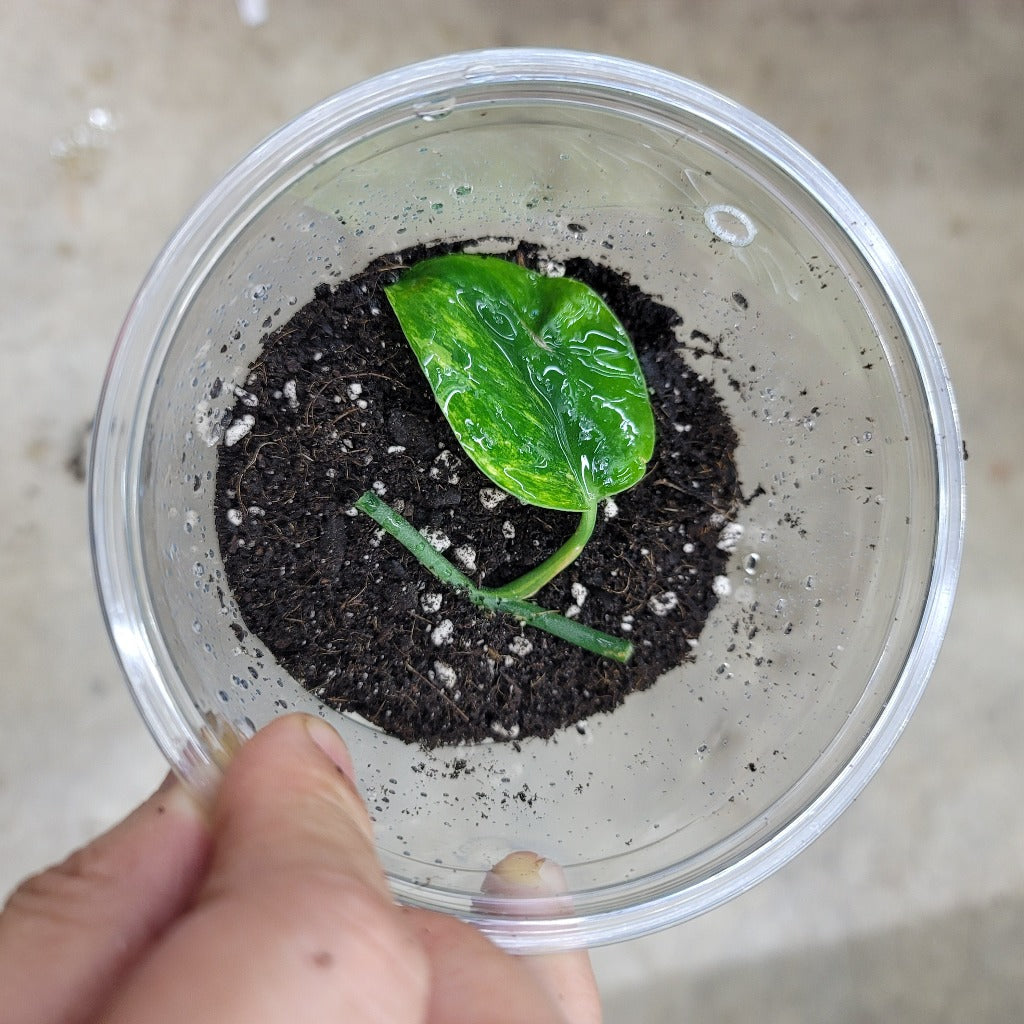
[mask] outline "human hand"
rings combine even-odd
[[[602,1013],[586,953],[515,958],[499,950],[471,926],[446,916],[394,906],[372,844],[370,820],[354,786],[352,761],[336,732],[318,719],[290,715],[274,722],[245,744],[232,760],[208,816],[172,778],[124,821],[61,864],[23,883],[0,916],[0,1003],[6,1024],[298,1024],[302,1021],[353,1024],[598,1024]],[[549,883],[554,866],[528,855],[512,855],[488,876],[487,890],[552,895]]]

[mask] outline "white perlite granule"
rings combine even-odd
[[[491,732],[496,736],[505,739],[514,739],[518,737],[520,730],[519,724],[515,724],[510,727],[506,727],[497,722],[491,723]]]
[[[486,510],[491,511],[495,509],[510,496],[507,492],[497,488],[484,487],[479,490],[479,499],[482,505]]]
[[[433,667],[435,679],[447,688],[452,689],[457,681],[457,673],[451,666],[441,661],[434,661]]]
[[[469,545],[460,545],[454,550],[453,555],[454,560],[468,572],[472,572],[476,570],[477,566],[476,558],[477,554],[476,549]]]
[[[451,643],[454,633],[454,623],[449,619],[443,619],[431,632],[431,638],[433,645],[439,647]]]
[[[235,526],[240,526],[243,521],[243,514],[241,510],[237,508],[229,508],[226,513],[226,517],[229,523]]]
[[[283,384],[282,389],[282,395],[287,401],[289,408],[293,410],[298,409],[297,386],[295,379],[290,379]]]
[[[678,596],[675,591],[669,590],[653,596],[647,602],[650,610],[656,615],[660,617],[666,616],[678,606]]]
[[[419,531],[422,535],[434,549],[440,553],[446,551],[451,545],[451,540],[443,531],[437,528],[429,527],[424,527]]]
[[[526,636],[519,635],[514,637],[509,641],[508,648],[513,654],[519,657],[527,657],[533,650],[533,644]]]
[[[712,591],[719,597],[724,597],[729,596],[732,592],[732,587],[729,579],[725,576],[719,575],[714,578],[712,582]]]
[[[241,387],[237,385],[233,387],[233,393],[246,407],[253,408],[258,407],[259,401],[255,395]]]
[[[608,498],[604,500],[603,511],[603,515],[606,520],[610,520],[618,516],[619,510],[617,503],[612,498]]]
[[[442,607],[443,599],[441,593],[429,592],[421,595],[420,603],[423,610],[428,613],[436,613]]]
[[[435,458],[428,474],[430,478],[435,480],[446,478],[448,483],[453,486],[458,484],[460,479],[458,471],[461,465],[460,458],[448,449],[443,449]]]
[[[730,553],[734,552],[744,532],[744,527],[738,523],[728,523],[721,531],[716,547],[725,552]]]
[[[226,430],[224,436],[224,444],[229,447],[234,445],[249,433],[255,424],[255,419],[251,414],[246,414],[239,419],[233,422]]]
[[[515,538],[516,534],[516,530],[514,524],[510,521],[505,520],[502,525],[502,534],[506,539],[511,540]]]
[[[588,594],[587,588],[582,583],[574,582],[571,586],[571,592],[573,599],[573,603],[565,610],[565,616],[570,619],[578,617]]]
[[[220,417],[217,411],[211,407],[209,402],[203,400],[196,404],[194,420],[198,433],[207,446],[212,447],[218,444],[221,439]]]
[[[357,382],[352,382],[347,385],[346,391],[350,400],[355,401],[360,397],[363,391],[362,385]]]

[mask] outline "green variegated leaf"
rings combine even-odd
[[[644,378],[629,337],[613,313],[592,288],[569,278],[548,278],[500,258],[454,254],[421,261],[385,291],[445,416],[467,454],[494,483],[532,505],[569,511],[592,512],[600,499],[621,492],[639,481],[653,452],[655,429]]]

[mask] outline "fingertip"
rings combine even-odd
[[[514,898],[533,897],[554,897],[564,895],[566,891],[566,880],[562,868],[554,861],[530,851],[516,851],[509,854],[496,864],[487,874],[482,885],[484,895]]]
[[[557,862],[530,851],[521,850],[508,854],[487,873],[481,887],[481,896],[476,902],[480,910],[499,916],[513,918],[530,918],[559,917],[572,912],[571,901],[567,894],[567,885],[564,872]]]
[[[312,716],[301,716],[312,741],[328,758],[338,769],[344,773],[353,784],[357,782],[354,764],[350,753],[346,745],[337,732],[331,725],[322,719]]]
[[[507,855],[488,872],[481,887],[483,895],[480,905],[489,912],[510,918],[562,917],[571,914],[573,909],[565,872],[557,862],[530,851],[520,850]],[[579,1024],[600,1024],[602,1014],[599,996],[587,950],[580,950],[523,957],[523,964],[552,999],[567,1020]]]
[[[345,743],[335,729],[325,721],[312,715],[292,714],[274,720],[241,745],[226,767],[222,788],[215,803],[222,801],[225,795],[232,800],[240,779],[247,785],[257,785],[265,789],[275,780],[274,788],[293,786],[305,790],[310,788],[331,791],[341,789],[347,796],[355,796],[362,812],[359,798],[354,763]]]
[[[346,871],[380,894],[386,893],[386,884],[374,852],[372,824],[355,784],[353,762],[341,738],[328,723],[310,716],[289,714],[273,721],[245,742],[229,764],[214,803],[213,818],[217,849],[213,880],[248,877],[254,871],[265,877],[274,872],[298,873],[303,865]]]

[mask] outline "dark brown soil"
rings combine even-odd
[[[635,655],[624,667],[505,617],[487,615],[438,582],[352,503],[371,487],[418,528],[451,542],[444,554],[477,582],[498,586],[539,563],[573,532],[578,516],[525,506],[509,496],[495,504],[496,490],[464,455],[439,410],[381,289],[411,263],[454,247],[418,247],[377,261],[348,281],[318,287],[314,299],[269,336],[225,427],[227,440],[238,436],[252,417],[251,430],[220,450],[215,517],[228,579],[248,629],[257,635],[295,679],[333,709],[355,712],[401,738],[428,747],[465,741],[543,737],[615,706],[685,660],[717,600],[713,584],[728,560],[719,538],[741,499],[734,459],[737,437],[711,384],[686,364],[683,319],[610,268],[582,259],[565,260],[565,271],[600,292],[632,336],[650,389],[659,439],[645,480],[604,508],[593,537],[578,561],[536,595],[535,602],[634,641]],[[545,260],[537,248],[523,243],[507,255],[532,267]]]

